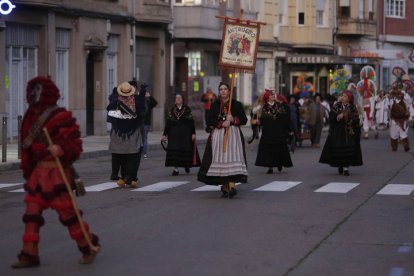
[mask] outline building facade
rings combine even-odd
[[[83,135],[105,135],[109,127],[106,121],[106,113],[107,99],[113,88],[122,82],[136,79],[147,84],[159,102],[159,111],[154,117],[154,128],[162,129],[163,121],[158,117],[163,117],[165,97],[170,67],[170,38],[168,26],[172,21],[171,5],[168,1],[89,0],[53,1],[34,1],[12,1],[16,7],[11,14],[2,17],[3,27],[0,31],[0,56],[5,57],[5,66],[0,67],[0,115],[8,118],[7,136],[11,138],[18,136],[18,117],[24,114],[27,107],[25,90],[27,81],[37,75],[49,76],[56,82],[61,94],[60,105],[70,109],[78,121]]]
[[[410,76],[413,81],[414,79],[414,27],[412,23],[414,19],[414,2],[407,0],[381,0],[378,7],[381,18],[378,23],[378,41],[376,50],[371,52],[376,55],[382,58],[381,83],[382,88],[389,88],[395,80],[395,76],[392,75],[392,69],[396,66],[402,67]]]
[[[234,18],[240,17],[240,10],[244,9],[243,19],[256,20],[258,9],[256,6],[259,1],[247,0],[176,0],[173,8],[174,20],[173,36],[174,58],[174,80],[172,84],[174,88],[169,95],[171,106],[173,103],[173,97],[175,93],[180,93],[184,96],[184,100],[192,109],[196,124],[199,128],[203,126],[203,113],[201,101],[202,95],[209,86],[216,94],[218,91],[218,85],[221,80],[229,82],[232,77],[236,77],[234,93],[234,97],[245,103],[251,103],[252,93],[252,78],[247,76],[249,74],[233,74],[218,68],[222,35],[223,20],[216,18],[216,16],[226,16]]]

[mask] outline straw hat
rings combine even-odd
[[[117,87],[117,91],[120,96],[130,96],[134,94],[135,92],[135,88],[127,82],[123,82]]]

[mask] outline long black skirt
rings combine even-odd
[[[256,166],[269,167],[291,167],[293,166],[290,155],[288,147],[286,143],[267,143],[260,140],[258,152],[255,164]]]

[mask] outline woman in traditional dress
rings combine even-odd
[[[354,100],[352,92],[348,90],[345,90],[338,101],[333,106],[331,110],[329,119],[330,123],[329,133],[324,146],[319,162],[322,163],[329,164],[330,166],[338,168],[338,173],[347,176],[349,175],[349,166],[360,166],[363,164],[360,144],[361,126],[358,111],[354,104]]]
[[[179,174],[178,167],[184,167],[186,172],[189,173],[191,167],[197,167],[201,163],[195,143],[196,137],[194,120],[189,106],[183,104],[183,97],[178,93],[175,98],[175,103],[168,114],[165,128],[161,140],[164,141],[168,141],[167,152],[165,164],[166,167],[175,167],[172,173],[173,177]]]
[[[236,182],[246,183],[248,174],[247,170],[244,138],[239,126],[247,124],[247,119],[242,104],[234,99],[230,99],[230,87],[227,83],[221,82],[219,86],[219,99],[212,104],[207,123],[212,130],[208,139],[203,158],[198,175],[198,180],[209,185],[221,185],[222,196],[232,198],[237,194],[236,186]],[[227,128],[228,133],[227,140],[224,137]],[[231,107],[229,111],[230,100],[231,100]]]
[[[262,126],[262,135],[260,140],[259,147],[255,164],[257,166],[268,167],[267,174],[273,174],[273,167],[277,167],[278,171],[281,172],[283,167],[293,167],[287,143],[288,135],[293,134],[291,129],[289,108],[283,101],[281,95],[277,96],[270,91],[266,91],[263,97],[265,104],[262,109],[260,123]]]

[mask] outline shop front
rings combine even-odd
[[[356,57],[339,56],[329,55],[303,55],[287,54],[285,57],[281,58],[283,67],[280,86],[280,90],[284,95],[295,94],[301,97],[314,95],[315,93],[319,93],[324,97],[330,94],[330,81],[335,70],[341,68],[345,68],[353,74],[350,82],[356,83],[360,80],[359,73],[363,66],[368,65],[373,67],[378,71],[381,65],[380,58],[364,57],[366,58]]]

